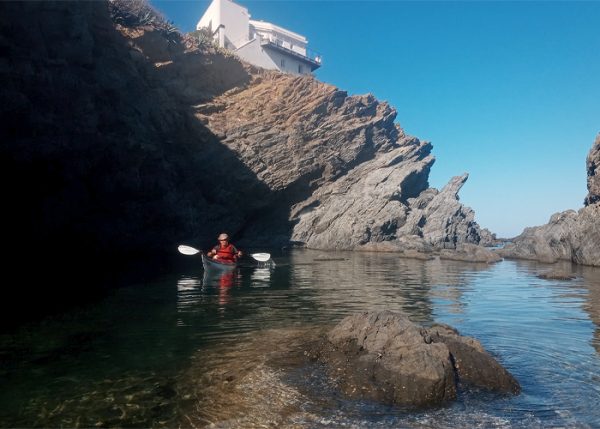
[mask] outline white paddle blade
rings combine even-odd
[[[250,255],[256,260],[260,262],[265,262],[269,260],[271,256],[269,253],[255,253]]]
[[[183,254],[186,255],[194,255],[200,252],[200,250],[194,248],[186,245],[182,245],[178,246],[178,251]]]

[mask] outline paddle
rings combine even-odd
[[[185,255],[195,255],[201,252],[201,251],[197,249],[190,246],[184,245],[178,245],[178,251]],[[259,262],[267,262],[270,258],[270,253],[255,253],[250,255],[254,259]]]

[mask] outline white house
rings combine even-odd
[[[244,60],[254,65],[267,69],[274,69],[293,74],[309,74],[321,66],[321,57],[317,54],[310,52],[307,48],[308,41],[305,37],[284,28],[268,22],[251,20],[247,9],[229,0],[213,0],[197,25],[197,29],[207,28],[221,47],[231,50]]]

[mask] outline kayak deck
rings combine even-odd
[[[203,254],[202,255],[202,262],[205,269],[211,269],[226,270],[235,268],[238,264],[235,262],[224,262],[215,260],[210,258]]]

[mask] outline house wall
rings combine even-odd
[[[256,35],[270,40],[284,47],[300,54],[306,56],[306,51],[307,41],[305,37],[271,23],[260,21],[250,20],[250,25]]]
[[[237,55],[244,60],[262,68],[273,70],[278,70],[292,74],[310,74],[311,70],[308,65],[290,56],[268,49],[263,48],[260,43],[260,39],[256,38],[236,51]]]
[[[220,39],[220,45],[230,49],[234,49],[243,44],[249,40],[249,14],[247,9],[229,0],[214,0],[209,7],[199,22],[196,28],[206,27],[210,26],[213,32],[221,25],[225,27],[224,32],[226,36],[226,41],[233,46],[228,46],[228,43],[223,44]]]

